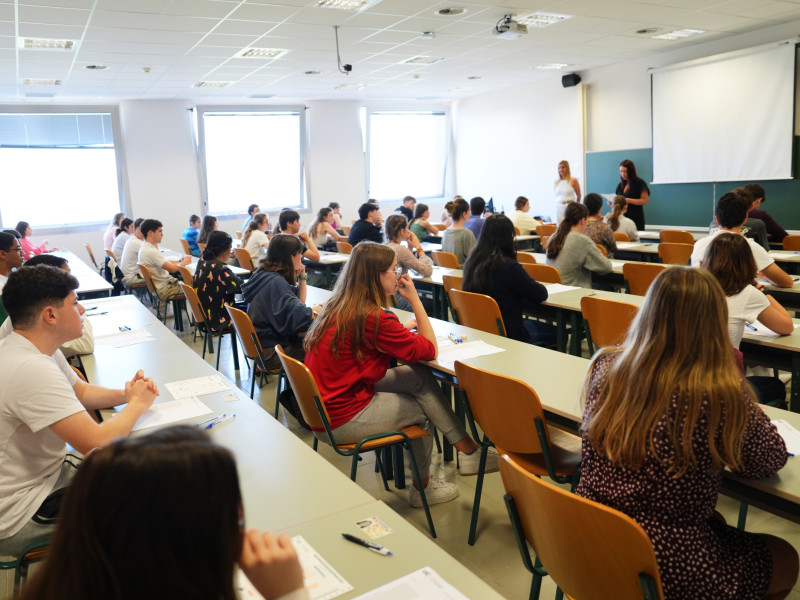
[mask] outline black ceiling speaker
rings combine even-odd
[[[562,76],[562,85],[564,88],[571,87],[575,86],[581,82],[581,77],[576,73],[566,74],[566,75]]]

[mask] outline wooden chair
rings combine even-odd
[[[447,230],[447,225],[443,223],[432,223],[433,226],[437,228],[440,232],[445,230],[446,228]]]
[[[184,254],[188,256],[193,256],[193,254],[189,245],[188,241],[182,238],[180,238],[180,244]]]
[[[234,358],[234,364],[235,370],[239,370],[238,350],[236,345],[235,334],[235,330],[232,326],[219,330],[215,330],[206,319],[206,311],[203,306],[199,296],[194,288],[190,285],[180,282],[179,284],[185,296],[192,315],[197,325],[197,327],[205,337],[203,345],[203,350],[202,357],[205,358],[206,350],[208,348],[209,353],[213,353],[213,337],[219,337],[217,352],[216,370],[219,370],[221,354],[221,346],[223,337],[228,333],[231,337],[231,345]]]
[[[278,399],[281,389],[280,380],[282,376],[281,371],[269,370],[266,365],[264,350],[259,340],[249,315],[241,310],[226,304],[227,310],[231,318],[238,339],[242,347],[245,357],[253,361],[251,368],[251,379],[250,398],[254,397],[255,378],[259,367],[265,379],[268,383],[268,373],[280,375],[277,387],[274,416],[277,419],[280,405]]]
[[[669,264],[685,266],[689,263],[694,247],[692,244],[661,242],[658,247],[658,254],[664,264]]]
[[[557,229],[557,225],[553,224],[543,224],[536,227],[536,234],[540,236],[540,237],[549,236],[553,235]]]
[[[313,446],[316,451],[318,444],[318,436],[326,435],[334,451],[341,456],[351,457],[350,479],[356,482],[357,468],[360,454],[365,451],[376,450],[398,445],[407,450],[411,460],[412,470],[415,481],[421,482],[418,466],[411,448],[411,440],[429,436],[426,431],[415,425],[399,430],[385,431],[366,436],[355,443],[338,444],[330,427],[330,419],[315,380],[311,372],[303,363],[288,356],[284,352],[280,344],[275,348],[304,418],[313,430],[322,430],[326,433],[315,431]],[[419,489],[431,536],[435,538],[436,534],[424,489]],[[379,464],[385,490],[389,491],[385,472],[380,457],[380,453],[376,451],[376,460]]]
[[[624,513],[558,488],[538,478],[512,456],[501,456],[499,463],[501,475],[506,492],[505,500],[523,562],[536,580],[537,570],[531,559],[527,544],[531,545],[538,559],[561,590],[574,600],[663,600],[663,591],[654,549],[645,530]]]
[[[630,242],[631,240],[629,235],[622,232],[614,232],[614,235],[615,241],[620,242]]]
[[[205,250],[206,246],[206,244],[204,243],[198,243],[198,246],[201,252],[201,253]]]
[[[659,239],[661,243],[667,242],[668,243],[678,243],[694,245],[695,239],[691,232],[682,230],[661,230],[659,234]]]
[[[574,452],[553,444],[539,397],[533,388],[521,381],[476,368],[456,360],[455,367],[457,380],[466,393],[467,399],[468,420],[475,440],[481,440],[475,424],[479,425],[484,434],[481,443],[481,454],[468,542],[474,544],[483,483],[485,462],[489,447],[494,445],[499,453],[511,455],[530,472],[538,476],[548,476],[561,483],[577,483],[576,473],[581,457],[579,444]]]
[[[463,277],[452,275],[442,275],[443,284],[447,297],[448,303],[448,307],[451,317],[455,323],[459,323],[458,316],[453,306],[453,302],[450,293],[450,289],[462,290],[462,285]]]
[[[117,258],[112,250],[105,250],[105,255],[114,260],[115,263],[119,264],[119,262]]]
[[[193,282],[193,274],[187,267],[183,266],[178,267],[183,282],[190,287],[193,287],[194,283]]]
[[[540,237],[540,243],[542,247],[542,249],[546,249],[551,235],[545,235]]]
[[[457,314],[459,324],[486,332],[506,337],[506,331],[501,313],[498,304],[494,299],[487,295],[468,292],[458,289],[449,289],[448,293],[452,304]]]
[[[152,279],[152,275],[149,269],[146,265],[140,264],[139,266],[148,289],[154,302],[157,318],[166,324],[169,303],[173,303],[174,329],[182,328],[180,313],[181,308],[185,309],[185,297],[182,293],[164,297],[160,296]],[[165,307],[163,320],[160,315],[160,307],[163,302]]]
[[[525,264],[537,264],[536,258],[532,254],[525,252],[517,252],[516,257],[518,262]]]
[[[350,232],[351,228],[351,226],[344,226],[343,225],[342,230],[345,236],[348,236]]]
[[[516,226],[514,226],[514,229],[515,235],[521,235],[521,233],[520,229]]]
[[[606,249],[603,245],[599,244],[595,244],[596,246],[600,251],[603,255],[603,256],[607,258],[608,257],[608,253]]]
[[[556,268],[550,265],[536,264],[531,264],[523,263],[522,266],[530,276],[538,282],[543,283],[562,283],[560,274]]]
[[[241,268],[246,269],[252,273],[255,269],[251,256],[248,250],[241,248],[235,248],[234,251],[234,255]]]
[[[431,255],[434,265],[441,267],[456,269],[459,269],[461,265],[459,264],[458,259],[455,254],[442,251],[432,251]]]
[[[623,275],[628,284],[629,293],[636,295],[644,296],[655,278],[668,267],[664,264],[650,263],[638,263],[631,262],[623,264]]]
[[[800,251],[800,235],[787,235],[783,240],[783,249],[790,251]]]
[[[628,303],[605,299],[594,296],[584,296],[581,300],[581,310],[585,323],[587,342],[590,354],[594,353],[593,345],[599,348],[622,344],[631,323],[638,312],[638,306]]]
[[[33,563],[43,560],[47,557],[48,547],[50,543],[49,539],[29,544],[16,555],[11,556],[11,560],[5,561],[0,561],[0,570],[14,570],[14,582],[13,593],[9,598],[17,598],[21,591],[23,584],[27,581],[29,566]]]
[[[102,274],[103,269],[103,265],[98,264],[95,258],[89,243],[85,243],[85,247],[89,255],[92,265],[97,269],[98,273]]]
[[[336,242],[337,252],[344,254],[352,254],[353,246],[348,242]]]

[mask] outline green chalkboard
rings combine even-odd
[[[626,158],[632,160],[636,166],[638,175],[647,182],[651,191],[649,203],[645,207],[646,224],[650,226],[669,225],[707,227],[713,218],[716,199],[727,191],[749,183],[758,183],[764,187],[767,201],[761,206],[787,229],[800,229],[800,180],[749,181],[713,183],[667,184],[651,184],[653,168],[652,148],[599,152],[588,152],[585,157],[586,171],[585,193],[613,193],[619,181],[619,163]],[[800,138],[795,137],[795,173],[799,172],[797,162],[800,155]]]

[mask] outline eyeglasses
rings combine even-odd
[[[403,268],[399,265],[392,269],[384,271],[386,273],[394,273],[398,279],[402,276],[403,272]]]

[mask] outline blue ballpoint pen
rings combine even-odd
[[[231,415],[223,418],[219,420],[213,422],[204,427],[205,430],[209,430],[219,425],[235,418],[237,414],[233,414]]]

